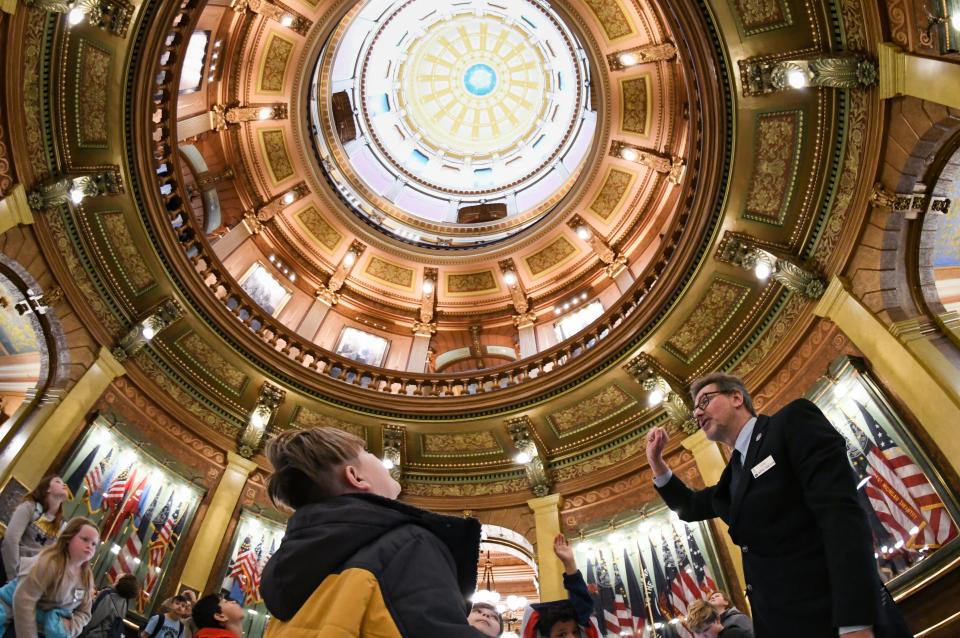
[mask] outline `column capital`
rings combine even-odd
[[[124,367],[111,352],[107,347],[101,347],[98,356],[97,363],[108,373],[114,378],[122,376],[127,372]]]
[[[514,325],[519,329],[531,327],[536,321],[537,317],[535,312],[525,312],[525,313],[514,315],[513,320]]]
[[[844,277],[835,275],[830,281],[825,292],[822,295],[814,309],[815,315],[825,318],[833,318],[846,299],[850,297],[850,282]]]
[[[226,457],[228,461],[227,470],[232,469],[242,473],[246,476],[249,476],[258,466],[256,462],[250,459],[245,458],[233,451],[227,451]]]
[[[558,511],[563,502],[563,498],[561,494],[557,493],[553,493],[542,497],[537,497],[527,501],[527,506],[536,513],[554,511]]]
[[[427,322],[415,321],[412,327],[412,331],[415,337],[428,337],[436,333],[437,325],[435,322]]]

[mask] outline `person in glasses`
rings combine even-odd
[[[804,399],[795,400],[771,416],[757,414],[741,379],[717,372],[695,380],[691,386],[696,421],[708,440],[727,444],[732,455],[717,484],[693,491],[671,472],[662,455],[668,439],[665,429],[656,427],[648,434],[646,451],[656,487],[666,504],[686,522],[720,517],[729,527],[730,537],[741,549],[747,591],[753,611],[756,638],[906,638],[910,635],[877,574],[867,517],[857,498],[857,482],[846,453],[846,443],[815,404]]]

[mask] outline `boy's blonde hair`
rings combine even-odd
[[[711,625],[720,618],[714,608],[705,601],[701,600],[696,600],[688,607],[686,619],[687,625],[690,630],[696,633],[705,631]]]
[[[331,427],[317,427],[305,430],[290,430],[277,435],[268,446],[265,454],[275,470],[268,482],[268,495],[273,503],[287,506],[295,510],[301,506],[344,493],[343,485],[336,472],[345,462],[356,459],[365,446],[364,441],[355,435]]]

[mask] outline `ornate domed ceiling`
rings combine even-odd
[[[18,15],[30,37],[23,63],[25,77],[49,67],[58,127],[34,109],[40,89],[27,90],[21,165],[41,184],[65,174],[93,176],[90,198],[50,205],[41,227],[46,242],[55,247],[64,290],[97,340],[121,353],[130,378],[176,418],[227,446],[237,439],[251,452],[262,446],[264,431],[327,424],[357,432],[377,454],[396,450],[411,499],[442,499],[468,494],[517,504],[552,482],[565,493],[628,475],[640,481],[642,435],[654,423],[685,427],[682,386],[704,371],[723,368],[760,384],[808,337],[817,282],[843,269],[859,230],[877,159],[878,104],[865,89],[756,92],[749,83],[758,64],[843,49],[869,55],[879,36],[875,11],[850,0],[835,5],[786,0],[718,3],[598,0],[424,1],[237,0],[234,4],[148,0],[135,8],[128,34],[122,37],[86,23],[73,27],[32,9]],[[809,287],[784,285],[785,277],[760,280],[744,268],[751,247],[791,262]],[[526,452],[533,462],[517,465],[516,452]]]

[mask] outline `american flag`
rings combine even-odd
[[[243,539],[236,555],[231,563],[228,575],[239,582],[241,590],[244,594],[245,601],[250,599],[254,594],[258,580],[259,562],[252,544],[252,538],[248,535]]]
[[[669,587],[652,539],[648,537],[652,564],[652,578],[655,586],[650,586],[651,572],[646,570],[646,579],[652,601],[656,601],[653,606],[654,622],[663,626],[657,628],[657,634],[671,637],[675,635],[673,629],[674,625],[669,621],[679,616],[673,607]],[[641,556],[641,567],[643,565]]]
[[[666,536],[662,535],[662,550],[664,566],[664,572],[673,609],[675,610],[675,620],[683,620],[686,616],[688,605],[699,596],[690,598],[682,582],[680,573],[673,558]],[[675,626],[678,634],[686,638],[692,635],[680,624],[676,622]]]
[[[628,556],[627,550],[625,548],[623,556],[624,561],[627,590],[630,603],[631,619],[633,630],[635,636],[642,636],[648,623],[648,599],[649,593],[641,587]],[[642,563],[642,555],[638,558]]]
[[[606,562],[603,556],[602,552],[598,552],[599,559],[598,564],[597,578],[599,589],[603,613],[602,622],[600,623],[603,635],[619,635],[620,629],[619,621],[616,610],[615,599],[615,595]]]
[[[140,523],[133,532],[127,536],[117,557],[111,566],[109,572],[110,582],[114,582],[120,573],[135,573],[139,564],[140,557],[149,528],[151,515],[157,504],[159,494],[156,494],[148,507],[145,508],[141,505],[147,502],[147,498],[142,499],[140,510],[146,510],[139,518]]]
[[[619,628],[618,634],[621,636],[631,636],[635,635],[635,629],[633,623],[632,616],[627,593],[620,575],[618,565],[612,556],[612,563],[614,575],[614,606]]]
[[[95,511],[100,509],[104,479],[111,465],[113,450],[112,447],[103,458],[91,468],[90,472],[84,477],[84,483],[87,489],[86,496],[89,502],[91,510]]]
[[[126,500],[111,513],[115,518],[107,528],[107,532],[103,538],[107,540],[116,533],[123,528],[123,523],[139,509],[143,494],[145,490],[148,478],[145,474],[138,482],[136,479],[136,470],[128,483],[130,487],[127,491]],[[111,518],[110,514],[107,519]]]
[[[696,579],[699,587],[702,594],[707,596],[718,589],[715,581],[708,572],[705,560],[701,551],[693,535],[692,526],[684,525],[686,532],[687,544],[690,550],[690,556]]]
[[[938,547],[954,538],[958,535],[958,529],[937,493],[922,471],[914,462],[892,439],[877,422],[867,408],[858,402],[855,402],[861,413],[876,444],[875,450],[878,456],[886,460],[888,466],[907,489],[908,496],[919,509],[925,524],[920,526],[923,533],[923,543],[931,547]]]
[[[680,537],[675,528],[673,528],[674,538],[674,547],[676,555],[678,572],[678,582],[682,585],[683,591],[683,596],[686,601],[691,602],[700,598],[701,594],[700,588],[697,582],[693,567],[688,557]]]
[[[158,580],[167,546],[173,534],[174,519],[179,516],[179,505],[176,512],[172,517],[170,513],[174,495],[171,493],[165,505],[152,522],[153,531],[148,548],[148,567],[142,591],[143,606],[150,596]]]

